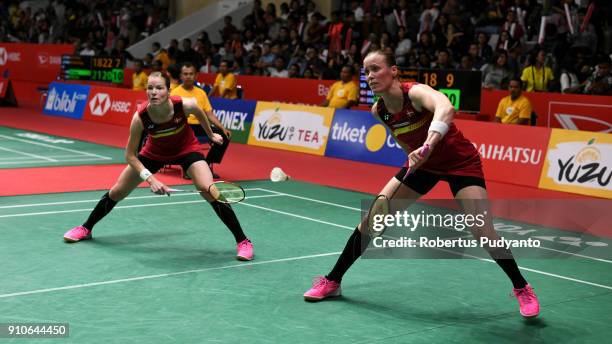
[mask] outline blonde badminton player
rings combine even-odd
[[[372,51],[364,58],[364,65],[367,82],[373,91],[381,96],[376,104],[372,107],[372,114],[392,131],[397,141],[408,154],[408,168],[401,169],[395,177],[391,179],[380,194],[390,199],[414,200],[427,193],[441,180],[448,182],[454,196],[466,210],[480,206],[484,202],[472,202],[476,200],[487,200],[487,193],[480,158],[475,148],[461,133],[453,123],[454,110],[448,99],[441,93],[426,85],[400,82],[394,56],[381,51]],[[367,225],[361,223],[348,240],[344,249],[333,268],[328,275],[317,278],[311,289],[304,294],[305,301],[318,301],[333,296],[340,296],[340,284],[343,276],[365,249],[370,240]],[[525,281],[509,249],[484,247],[513,283],[513,291],[518,300],[521,315],[528,317],[538,316],[539,311],[539,303],[530,285]],[[487,225],[472,233],[476,236],[495,240],[499,239],[490,221],[486,221]]]
[[[147,90],[148,101],[141,105],[133,117],[130,128],[130,134],[125,154],[128,165],[120,175],[115,185],[105,194],[92,211],[85,223],[70,230],[64,234],[65,241],[71,243],[91,239],[94,225],[110,212],[117,203],[126,197],[144,180],[148,183],[152,192],[162,195],[169,195],[172,190],[153,175],[166,164],[179,164],[192,176],[193,183],[200,193],[211,205],[214,211],[232,233],[237,243],[237,259],[247,261],[253,258],[253,245],[245,235],[231,206],[219,200],[216,188],[210,189],[213,182],[212,174],[201,152],[199,143],[187,122],[186,114],[195,114],[207,134],[213,142],[221,144],[223,139],[220,135],[213,133],[206,116],[193,100],[179,97],[169,97],[170,78],[165,74],[156,71],[148,77]],[[138,155],[136,154],[143,130],[147,132],[149,138]]]

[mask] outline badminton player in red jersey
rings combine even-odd
[[[439,180],[447,181],[454,196],[468,213],[481,212],[478,208],[484,205],[476,200],[487,200],[486,187],[479,155],[476,149],[462,134],[453,123],[454,109],[446,96],[424,84],[414,83],[401,83],[397,77],[398,71],[394,56],[380,51],[369,52],[363,61],[368,84],[374,93],[381,96],[372,109],[372,115],[390,129],[397,142],[408,154],[407,164],[387,184],[380,193],[390,198],[414,200],[429,192]],[[362,222],[352,234],[331,272],[327,275],[316,278],[312,287],[303,295],[306,301],[318,301],[329,297],[341,295],[340,285],[343,275],[363,252],[371,239],[367,234],[366,223]],[[506,249],[486,247],[489,253],[510,279],[513,285],[513,291],[518,300],[521,314],[526,317],[533,317],[539,315],[539,303],[531,287],[524,279],[510,251]],[[492,240],[499,239],[490,220],[487,225],[472,232],[478,238],[484,236]],[[408,165],[411,173],[406,175]]]
[[[196,188],[201,191],[201,195],[209,202],[217,215],[233,234],[237,243],[237,260],[251,260],[253,256],[253,247],[249,239],[247,239],[233,210],[229,204],[219,202],[209,192],[209,188],[213,182],[212,174],[201,152],[200,145],[187,121],[186,113],[196,115],[209,138],[217,144],[222,144],[223,140],[219,134],[214,134],[206,117],[195,101],[185,98],[169,96],[170,80],[168,76],[159,72],[154,72],[148,77],[147,92],[148,101],[141,105],[133,117],[130,127],[130,134],[125,153],[128,165],[120,175],[115,185],[100,200],[84,224],[73,228],[64,234],[65,241],[70,243],[91,239],[94,225],[111,211],[116,204],[130,194],[143,180],[149,183],[152,192],[162,195],[169,194],[169,188],[155,177],[155,173],[166,164],[180,164],[184,171],[188,171]],[[144,129],[149,137],[138,155],[137,150]]]

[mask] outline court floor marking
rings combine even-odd
[[[46,206],[50,206],[70,204],[83,203],[93,202],[97,202],[101,199],[96,199],[85,200],[67,201],[53,202],[41,203],[34,203],[17,205],[1,206],[0,205],[0,209],[17,208],[25,207]],[[147,196],[130,196],[121,201],[139,199],[155,198],[159,198],[161,195],[149,195]],[[175,193],[170,197],[195,196],[195,193]],[[258,188],[248,188],[243,191],[265,191],[265,190]],[[11,196],[14,197],[22,197],[20,196]],[[144,187],[139,189],[145,189]]]
[[[245,266],[249,266],[281,262],[307,259],[340,254],[342,252],[330,252],[319,254],[295,257],[291,257],[266,261],[207,268],[175,272],[162,274],[148,275],[136,277],[90,283],[43,289],[29,291],[4,294],[0,294],[0,298],[4,298],[64,290],[81,288],[101,285],[114,284],[133,281],[145,280],[208,271],[233,268]],[[567,277],[538,270],[519,266],[521,269],[548,276],[583,284],[602,288],[612,290],[612,287],[569,277]],[[468,257],[472,257],[481,261],[495,263],[493,260],[470,255],[463,253],[459,253],[450,251],[448,252],[458,255],[462,255]],[[318,222],[321,220],[312,219],[295,214],[291,214],[296,217],[307,220]],[[275,209],[256,206],[258,208],[275,212]],[[347,229],[352,229],[348,226],[344,226],[337,224],[332,225]],[[281,214],[287,215],[292,213],[286,212],[281,212]],[[181,202],[173,202],[170,204],[183,203]],[[444,251],[449,251],[440,248],[435,248]],[[242,202],[243,206],[248,204]],[[264,195],[269,197],[274,195]]]
[[[51,154],[52,155],[47,155],[48,158],[58,159],[67,158],[83,158],[83,156],[81,155],[67,154],[63,155],[59,155]],[[31,158],[29,157],[0,157],[0,161],[5,161],[22,160],[26,160]]]
[[[38,145],[55,149],[62,150],[83,155],[92,156],[93,156],[106,160],[112,160],[112,158],[110,157],[105,156],[92,153],[84,151],[80,151],[67,148],[63,147],[55,146],[38,142],[11,137],[6,135],[1,135],[0,133],[0,138],[4,138],[10,140],[18,141],[31,144]]]
[[[351,210],[358,211],[363,211],[359,208],[351,207],[331,202],[295,195],[276,191],[263,188],[260,188],[261,190],[271,192],[298,199],[310,201],[314,202],[338,207]],[[567,251],[550,248],[543,246],[537,247],[537,248],[545,250],[553,251],[570,255],[602,262],[612,264],[612,260],[609,260],[601,258],[594,257],[586,255],[578,254]]]
[[[92,208],[85,208],[81,209],[62,210],[56,211],[38,212],[26,213],[12,214],[0,215],[0,218],[7,218],[18,217],[31,216],[44,215],[57,214],[70,213],[92,211]],[[205,202],[207,201],[203,199],[197,199],[199,200],[187,201],[181,201],[173,202],[175,201],[160,203],[142,204],[134,205],[117,206],[113,209],[120,209],[137,208],[159,206],[166,206],[178,204],[189,204]],[[260,195],[258,196],[252,196],[244,199],[266,198],[275,197],[279,197],[282,195]]]
[[[16,153],[22,155],[24,155],[31,158],[35,158],[40,160],[44,160],[52,162],[57,162],[57,160],[50,158],[38,155],[20,151],[11,149],[4,147],[0,147],[0,150],[9,151],[7,152]]]
[[[72,162],[93,161],[106,161],[108,160],[104,159],[93,157],[85,157],[81,158],[56,160],[50,161],[53,162],[57,162],[61,163],[66,162]],[[12,165],[33,164],[38,164],[45,163],[44,161],[36,160],[32,160],[28,161],[14,161],[0,162],[0,165]]]
[[[212,267],[160,274],[142,276],[105,281],[71,285],[60,287],[42,289],[4,294],[0,294],[0,298],[5,298],[58,291],[105,285],[115,284],[127,282],[153,279],[176,276],[195,273],[218,270],[230,269],[234,268],[252,266],[268,264],[307,259],[334,255],[338,255],[342,252],[332,252],[326,253],[285,258],[262,261],[228,265],[216,267]]]

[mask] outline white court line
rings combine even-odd
[[[93,202],[97,202],[101,199],[92,199],[88,200],[66,201],[55,202],[41,203],[35,203],[16,205],[4,206],[0,206],[0,209],[15,208],[27,207],[42,206],[50,206],[70,204],[83,203]],[[126,200],[140,199],[153,198],[160,197],[160,195],[150,195],[148,196],[133,196],[125,198],[122,202]],[[171,197],[194,196],[196,195],[193,193],[179,193],[171,195]],[[266,191],[259,188],[251,188],[249,189],[244,189],[244,191],[253,191],[257,190],[262,191]]]
[[[9,151],[7,152],[15,153],[28,156],[28,157],[32,158],[40,159],[53,162],[57,162],[57,160],[50,158],[38,155],[20,151],[15,150],[6,148],[4,147],[0,147],[0,150]]]
[[[67,151],[83,155],[93,156],[106,160],[112,160],[112,158],[92,153],[81,151],[79,151],[67,148],[56,146],[28,140],[20,139],[4,135],[0,135],[1,138],[33,144],[56,149],[61,150]]]
[[[84,156],[80,155],[49,155],[46,157],[55,159],[68,158],[81,158]],[[21,159],[22,160],[26,160],[31,158],[27,157],[0,157],[0,161],[8,161]]]
[[[69,213],[91,211],[93,210],[90,208],[86,208],[84,209],[77,209],[54,211],[40,212],[24,213],[14,214],[0,215],[0,218],[6,218],[21,217],[30,216],[45,215],[54,214]],[[162,206],[166,206],[178,204],[191,204],[195,203],[206,202],[203,198],[198,200],[190,201],[171,202],[144,204],[135,205],[119,206],[114,207],[114,209],[140,208],[145,207]],[[273,197],[279,197],[283,195],[261,195],[259,196],[253,196],[245,198],[246,199],[264,198]],[[161,197],[158,194],[157,197]]]
[[[207,268],[182,271],[178,272],[143,276],[128,278],[105,281],[59,287],[34,290],[29,291],[4,294],[0,294],[0,298],[5,298],[58,291],[105,285],[115,284],[127,282],[153,279],[190,274],[209,271],[229,269],[243,267],[291,261],[294,261],[327,256],[338,255],[342,252],[329,252],[331,253],[326,253],[286,258],[255,262],[246,263]]]
[[[323,201],[311,198],[294,195],[261,188],[262,190],[295,198],[314,202],[319,203],[330,205],[346,209],[357,211],[361,211],[361,208],[350,207],[342,205],[336,203]],[[536,248],[547,250],[554,251],[583,258],[606,263],[611,263],[612,265],[612,260],[609,260],[585,255],[577,254],[571,252],[549,248],[547,247],[541,246]]]
[[[346,226],[329,222],[308,217],[291,213],[278,210],[264,207],[243,202],[237,204],[256,208],[289,216],[307,220],[324,224],[341,228],[351,230],[355,227]],[[283,195],[279,194],[274,196],[285,196]]]
[[[54,160],[51,162],[57,162],[61,163],[66,162],[90,161],[106,161],[108,160],[104,159],[93,157],[89,157],[91,158],[70,159]],[[37,164],[46,163],[42,161],[13,161],[11,162],[0,162],[0,165],[7,165],[26,164]]]

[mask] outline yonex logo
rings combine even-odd
[[[108,94],[104,93],[97,93],[91,100],[89,103],[89,107],[92,115],[98,116],[102,116],[108,111],[111,106],[111,101]]]

